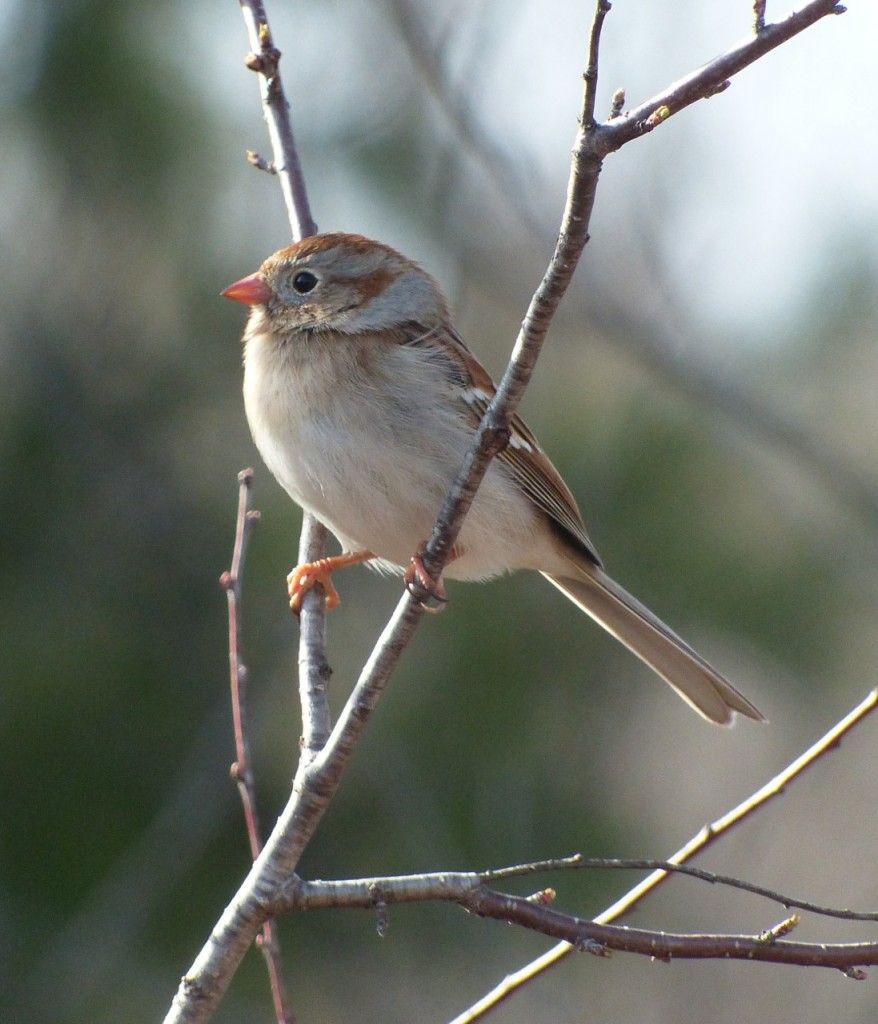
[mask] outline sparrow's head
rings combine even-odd
[[[262,321],[261,328],[284,333],[294,331],[336,331],[352,334],[392,330],[406,324],[431,325],[448,319],[447,304],[435,280],[415,263],[386,245],[354,234],[331,233],[311,237],[278,251],[265,261],[256,273],[233,284],[223,291],[224,296],[252,306]]]

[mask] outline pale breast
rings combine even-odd
[[[327,525],[347,550],[369,550],[391,563],[406,566],[412,554],[429,537],[436,515],[472,439],[472,428],[450,385],[419,350],[358,337],[303,335],[280,346],[269,336],[256,334],[248,338],[245,351],[245,407],[255,443],[270,470],[295,501]],[[453,578],[484,577],[524,565],[513,553],[527,547],[535,532],[535,512],[498,463],[490,469],[459,537],[460,559],[448,567],[446,575]]]

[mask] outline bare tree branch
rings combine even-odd
[[[752,795],[712,823],[706,825],[668,859],[670,863],[680,865],[694,857],[778,795],[829,752],[838,748],[843,738],[857,725],[878,708],[878,689],[875,689],[858,705],[801,755]],[[449,1024],[473,1024],[549,968],[557,964],[576,949],[569,942],[562,941],[528,964],[507,976],[476,1003],[452,1020]],[[655,871],[594,919],[599,924],[609,923],[632,911],[640,901],[671,877],[665,867]]]
[[[440,513],[423,560],[436,580],[492,456],[507,442],[509,422],[529,380],[551,320],[567,288],[587,240],[587,232],[603,157],[696,100],[721,90],[729,76],[820,17],[839,8],[825,0],[813,0],[789,26],[768,26],[754,41],[716,59],[634,111],[603,125],[594,122],[600,29],[609,4],[599,0],[589,42],[589,63],[564,215],[553,258],[531,302],[498,391],[484,417],[472,447]],[[424,612],[416,597],[406,593],[383,632],[327,742],[320,746],[329,718],[311,719],[307,755],[300,759],[291,797],[263,850],[182,982],[166,1019],[166,1024],[207,1020],[217,1006],[241,960],[271,912],[277,895],[293,876],[297,863],[340,783],[345,767],[400,655]],[[262,98],[274,151],[273,164],[283,188],[296,238],[315,229],[310,216],[277,66],[280,55],[273,44],[261,1],[241,0],[253,51],[246,63],[261,76]],[[536,903],[481,891],[470,909],[484,916],[510,916],[529,926],[531,910],[545,910]],[[312,634],[313,645],[300,646],[300,657],[311,676],[300,689],[304,701],[325,699],[325,659],[315,669],[313,651],[322,648],[322,619],[320,630]],[[581,931],[570,932],[570,919],[560,914],[557,926],[580,944]],[[321,615],[322,600],[309,594],[304,612]],[[557,923],[543,919],[531,922],[545,931]],[[312,539],[304,538],[302,547],[313,551]],[[765,950],[777,946],[762,939]]]
[[[796,909],[841,920],[878,922],[878,911],[861,911],[823,906],[736,878],[673,862],[650,859],[591,858],[575,854],[567,857],[544,860],[480,871],[445,871],[339,880],[305,880],[295,875],[277,896],[272,909],[278,914],[320,909],[361,908],[373,909],[380,904],[402,904],[431,901],[464,902],[477,890],[499,881],[559,871],[589,869],[636,870],[680,874],[713,884],[732,888],[763,897],[788,909]]]
[[[685,358],[676,354],[678,338],[672,338],[662,323],[653,318],[645,323],[636,306],[614,301],[615,296],[604,294],[598,307],[592,295],[588,310],[581,312],[618,346],[629,350],[634,358],[716,414],[726,417],[737,430],[753,436],[785,455],[790,455],[828,487],[833,496],[849,505],[873,531],[878,520],[878,491],[873,482],[830,447],[805,424],[798,423],[768,405],[756,395],[696,359],[688,347]],[[524,185],[503,150],[492,143],[489,134],[473,119],[470,94],[466,89],[456,88],[445,73],[440,52],[432,45],[412,0],[394,0],[394,11],[401,38],[465,150],[487,171],[488,181],[498,183],[503,196],[515,195],[515,201],[507,205],[530,231],[543,229],[542,213],[533,207],[533,195],[542,191]],[[809,5],[792,20],[782,22],[783,31],[801,30],[801,15],[809,25],[829,13],[842,13],[840,4]],[[608,124],[624,116],[625,93],[620,89],[614,97]],[[765,3],[754,2],[754,32],[764,32]],[[668,90],[637,109],[654,111]],[[722,56],[727,57],[754,45],[751,37]],[[776,45],[777,36],[768,37]]]
[[[314,588],[305,596],[299,618],[299,698],[302,711],[302,728],[301,753],[303,758],[309,759],[322,749],[331,731],[331,718],[328,697],[328,688],[331,672],[326,653],[326,625],[325,596],[320,588]],[[298,554],[298,564],[316,562],[325,556],[327,529],[313,517],[304,514]]]
[[[866,976],[856,968],[878,964],[878,943],[826,944],[793,943],[777,940],[776,935],[787,933],[798,921],[792,918],[758,935],[684,935],[614,926],[575,918],[530,900],[506,895],[482,888],[463,904],[473,913],[518,925],[564,940],[574,950],[590,952],[600,956],[608,955],[611,950],[635,953],[666,961],[673,959],[738,959],[838,969],[859,980]]]
[[[259,518],[259,513],[249,509],[253,470],[246,469],[238,474],[239,496],[236,530],[231,570],[222,574],[220,581],[226,592],[228,605],[230,677],[236,756],[231,773],[237,785],[244,811],[251,856],[255,860],[262,848],[262,836],[258,815],[246,712],[246,693],[247,671],[241,651],[241,593],[243,568],[249,536]],[[289,1024],[293,1021],[283,979],[280,947],[274,922],[270,917],[263,924],[258,941],[266,963],[276,1016],[279,1024]]]
[[[259,75],[261,100],[274,156],[272,172],[277,174],[281,186],[294,240],[299,240],[317,232],[317,226],[311,214],[303,173],[295,144],[288,104],[283,90],[279,69],[281,54],[274,44],[262,0],[239,0],[252,51],[245,59],[246,66]]]
[[[274,44],[262,0],[239,0],[252,49],[245,59],[246,66],[258,74],[262,106],[272,146],[273,161],[269,164],[252,152],[247,154],[250,162],[277,175],[283,194],[294,242],[317,232],[317,226],[311,213],[304,177],[295,143],[288,103],[284,91],[279,69],[281,53]],[[325,610],[322,592],[315,587],[304,599],[300,615],[299,690],[303,720],[303,750],[310,751],[319,749],[329,732],[329,709],[326,687],[330,673],[325,651]],[[325,554],[326,529],[311,516],[304,514],[298,560],[316,561]]]
[[[255,860],[261,847],[260,829],[256,807],[246,714],[246,691],[247,671],[241,648],[241,601],[242,573],[249,536],[258,519],[258,512],[249,511],[249,500],[253,474],[251,468],[238,473],[239,495],[235,539],[231,569],[220,576],[220,583],[226,591],[229,623],[229,649],[231,696],[236,756],[232,769],[232,775],[238,787],[243,806],[252,855]]]
[[[794,915],[756,935],[680,934],[617,926],[583,919],[548,908],[543,898],[513,896],[490,889],[483,880],[491,872],[440,872],[431,874],[339,881],[296,881],[288,885],[276,908],[279,912],[352,907],[377,910],[391,904],[433,900],[457,903],[473,914],[516,924],[539,933],[563,938],[571,949],[607,956],[612,951],[635,953],[657,959],[742,959],[838,969],[856,978],[864,976],[856,968],[878,964],[878,943],[811,944],[778,941],[795,929],[800,919]],[[575,857],[539,865],[521,865],[496,872],[506,877],[531,873],[532,868],[584,866],[584,859]],[[857,920],[876,920],[876,914],[858,915]],[[820,911],[835,916],[835,912],[823,907]]]
[[[649,130],[699,100],[708,98],[724,90],[731,84],[730,79],[745,68],[828,15],[843,14],[847,8],[833,0],[812,0],[800,9],[792,12],[778,22],[770,24],[763,23],[761,28],[700,68],[674,83],[657,95],[622,116],[602,126],[606,153],[614,151],[626,142]]]

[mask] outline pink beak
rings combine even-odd
[[[256,273],[238,281],[229,286],[220,293],[224,296],[247,305],[266,305],[273,294],[272,290]]]

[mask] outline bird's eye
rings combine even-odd
[[[312,291],[318,283],[318,279],[311,271],[300,271],[294,277],[292,282],[294,290],[300,294],[306,294]]]

